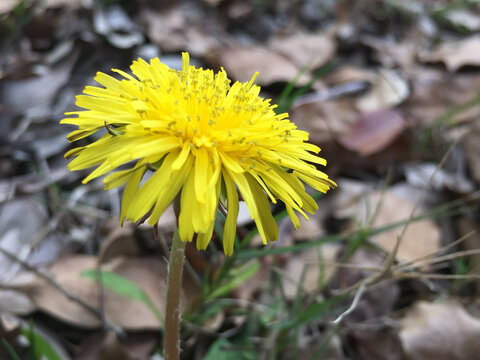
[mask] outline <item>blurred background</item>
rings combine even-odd
[[[162,319],[168,246],[176,220],[170,208],[160,220],[160,241],[155,240],[151,227],[131,224],[119,225],[121,190],[104,191],[101,179],[81,186],[85,172],[68,172],[63,154],[72,147],[65,138],[74,127],[57,125],[67,111],[76,111],[75,98],[99,71],[111,74],[111,67],[128,71],[133,60],[157,57],[172,68],[181,68],[181,51],[189,51],[193,65],[217,70],[224,66],[231,80],[248,81],[257,70],[263,97],[268,98],[319,146],[328,163],[326,171],[340,186],[326,195],[314,194],[320,209],[295,232],[282,206],[272,207],[280,228],[280,241],[263,247],[246,209],[240,211],[237,245],[233,258],[223,257],[221,222],[207,251],[199,252],[189,243],[184,285],[183,359],[360,359],[365,360],[480,359],[480,250],[478,185],[480,181],[480,1],[352,0],[137,0],[0,0],[0,336],[0,359],[162,360]]]

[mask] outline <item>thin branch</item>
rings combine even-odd
[[[458,239],[453,242],[434,251],[421,256],[410,261],[401,263],[397,265],[392,268],[394,270],[404,269],[410,267],[408,266],[417,267],[419,266],[417,264],[423,260],[430,260],[431,257],[437,254],[442,251],[445,251],[459,244],[467,239],[475,233],[475,230],[473,230]]]
[[[345,317],[353,312],[358,305],[359,301],[360,301],[361,297],[366,289],[366,285],[362,283],[358,289],[351,304],[349,308],[337,317],[332,323],[336,325],[337,324],[341,323],[341,322]]]

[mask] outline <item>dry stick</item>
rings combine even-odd
[[[42,271],[30,265],[16,256],[16,255],[0,247],[0,252],[6,256],[11,260],[19,263],[22,267],[48,282],[50,284],[67,298],[70,300],[75,302],[81,306],[90,313],[99,319],[103,323],[107,329],[112,330],[118,335],[123,335],[124,333],[122,329],[117,325],[110,322],[104,319],[100,311],[71,292],[56,280],[49,275]]]
[[[395,273],[394,271],[393,276],[397,278],[417,278],[426,279],[424,278],[431,279],[468,279],[466,280],[475,279],[480,279],[480,274],[468,274],[464,275],[460,274],[437,274],[433,273],[431,274],[427,273],[411,272],[407,272]]]
[[[357,291],[350,307],[345,311],[341,314],[333,321],[331,322],[334,324],[338,324],[348,315],[354,311],[358,304],[360,300],[362,295],[366,289],[366,285],[362,283]]]
[[[393,267],[392,266],[392,270],[398,270],[408,268],[410,267],[415,268],[421,266],[422,264],[427,265],[424,263],[428,262],[427,264],[434,261],[438,262],[437,260],[443,257],[434,258],[433,260],[429,258],[442,251],[445,251],[459,244],[467,239],[475,233],[475,230],[472,230],[455,241],[437,250],[426,254],[413,260],[399,264]],[[455,254],[459,254],[459,252],[449,254],[443,256],[450,256]]]
[[[180,239],[179,232],[177,227],[174,233],[168,270],[167,291],[166,301],[165,324],[164,349],[164,356],[165,360],[178,360],[180,352],[180,337],[181,303],[182,276],[183,272],[183,265],[185,254],[185,247],[186,243]]]
[[[414,217],[414,214],[421,202],[422,202],[428,188],[428,184],[430,184],[440,168],[442,168],[447,159],[454,147],[460,139],[462,137],[458,137],[451,145],[428,180],[426,185],[414,205],[409,217],[404,225],[400,234],[397,238],[394,248],[385,261],[382,269],[379,273],[373,274],[364,279],[359,281],[351,286],[346,288],[341,291],[335,293],[339,295],[345,294],[358,289],[362,286],[366,287],[383,279],[387,274],[391,273],[391,268],[395,260],[401,241],[403,238],[409,225],[412,221]]]

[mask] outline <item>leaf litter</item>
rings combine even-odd
[[[57,125],[64,112],[73,107],[74,95],[90,82],[94,72],[114,67],[124,69],[136,56],[157,57],[176,68],[181,65],[180,51],[189,51],[196,65],[218,69],[222,65],[234,80],[246,81],[258,70],[264,97],[282,101],[297,127],[310,132],[310,140],[319,146],[339,187],[335,194],[317,198],[320,210],[296,230],[282,224],[284,208],[272,206],[280,226],[280,242],[264,248],[256,239],[249,212],[242,210],[238,239],[253,239],[240,245],[238,258],[226,259],[218,249],[219,230],[206,256],[187,246],[188,261],[185,279],[183,359],[242,356],[259,358],[392,359],[475,359],[479,320],[478,285],[478,221],[480,78],[478,54],[479,6],[473,2],[451,5],[447,2],[391,1],[360,1],[350,6],[323,1],[261,2],[217,1],[126,2],[122,1],[3,1],[0,5],[0,217],[0,332],[10,347],[2,345],[0,355],[29,353],[20,333],[28,333],[28,321],[34,321],[33,333],[51,343],[56,351],[76,359],[158,359],[160,338],[164,291],[169,242],[175,223],[173,208],[159,221],[160,243],[144,225],[118,227],[119,192],[103,192],[101,180],[79,188],[82,174],[68,173],[62,154],[69,145]],[[104,287],[97,275],[99,269],[105,271]],[[289,86],[292,90],[282,97],[282,90]]]

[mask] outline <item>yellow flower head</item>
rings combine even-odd
[[[60,123],[77,125],[78,129],[68,135],[69,141],[74,141],[106,129],[105,134],[96,141],[86,146],[76,148],[66,153],[65,158],[76,157],[68,164],[69,170],[78,170],[100,165],[82,182],[86,182],[133,161],[129,169],[113,172],[104,179],[105,189],[111,189],[127,183],[122,200],[121,221],[127,219],[135,222],[149,214],[149,224],[155,225],[166,208],[180,192],[179,234],[183,241],[191,241],[197,233],[197,247],[204,250],[210,241],[219,204],[228,209],[223,238],[224,251],[229,256],[233,250],[239,205],[239,192],[244,200],[264,242],[278,240],[278,228],[270,210],[269,197],[274,204],[278,199],[284,202],[288,213],[295,227],[300,224],[294,209],[306,217],[305,211],[312,213],[318,208],[315,202],[306,192],[301,180],[323,193],[337,185],[311,163],[325,165],[325,160],[313,154],[321,150],[316,146],[307,142],[309,133],[296,129],[286,113],[277,115],[270,103],[259,96],[260,87],[253,84],[256,75],[248,82],[231,84],[224,69],[216,73],[189,65],[189,53],[183,53],[183,70],[175,71],[155,58],[148,63],[140,58],[130,66],[134,77],[120,70],[112,69],[124,77],[121,81],[99,71],[94,79],[104,87],[86,86],[84,94],[77,97],[76,105],[87,110],[65,113],[76,116],[63,119]],[[147,171],[152,169],[153,173],[141,186],[141,181]]]

